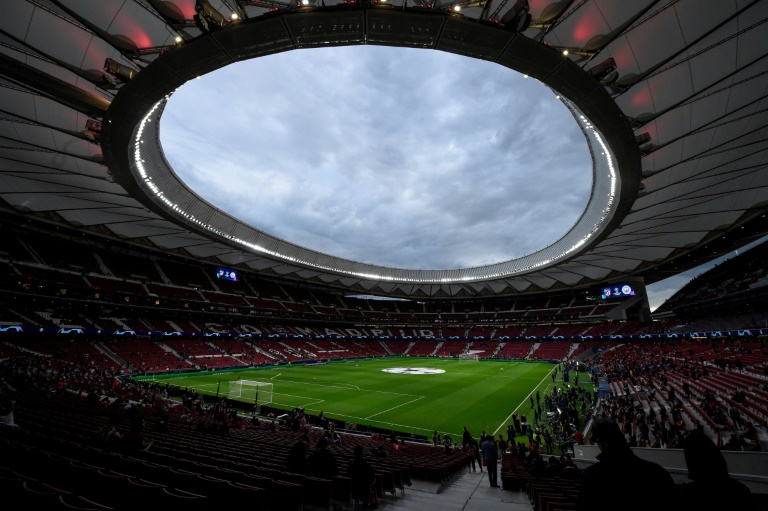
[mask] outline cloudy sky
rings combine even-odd
[[[293,51],[235,64],[187,83],[173,95],[162,117],[161,140],[169,161],[187,185],[212,204],[279,238],[339,257],[392,267],[438,269],[476,266],[516,258],[541,249],[567,232],[586,206],[592,182],[591,162],[584,138],[570,114],[551,91],[537,81],[497,65],[437,51],[373,46],[357,46]],[[648,287],[652,310],[713,263]]]
[[[731,252],[723,256],[698,267],[692,269],[646,287],[651,311],[654,311],[657,307],[661,305],[677,291],[694,278],[726,260],[733,258],[762,243],[768,241],[768,236],[746,245],[737,251]]]
[[[166,156],[183,181],[212,204],[279,238],[331,255],[386,266],[415,269],[445,269],[474,266],[512,259],[541,249],[565,234],[585,208],[592,182],[591,161],[584,138],[568,110],[547,87],[516,72],[491,63],[431,50],[366,46],[293,51],[235,64],[187,83],[172,96],[162,118],[161,139]]]

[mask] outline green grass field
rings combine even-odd
[[[433,431],[450,434],[455,439],[460,439],[464,425],[477,438],[482,431],[505,435],[513,412],[532,415],[528,396],[538,388],[544,396],[552,386],[551,373],[555,366],[549,363],[480,361],[411,357],[386,357],[388,358],[347,361],[311,366],[283,366],[155,377],[159,381],[213,396],[228,397],[229,382],[237,379],[273,382],[273,401],[269,406],[290,410],[302,406],[308,414],[317,415],[321,410],[331,419],[431,437]],[[384,371],[393,368],[425,368],[445,371],[434,374],[398,374]]]

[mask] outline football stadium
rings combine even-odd
[[[8,509],[205,510],[231,505],[266,511],[436,510],[551,511],[619,509],[768,509],[768,58],[768,2],[761,0],[101,0],[5,0],[0,18],[0,264],[0,479]]]

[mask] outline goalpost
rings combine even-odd
[[[236,380],[230,382],[227,394],[227,398],[241,400],[253,403],[259,405],[271,403],[273,400],[273,383],[269,382],[246,380]]]
[[[458,357],[459,361],[479,361],[479,357],[477,352],[473,352],[469,351],[470,352],[461,353]]]

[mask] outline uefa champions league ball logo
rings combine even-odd
[[[440,374],[446,372],[442,369],[427,368],[417,367],[412,368],[389,368],[381,370],[384,372],[396,374],[426,375],[429,374]]]

